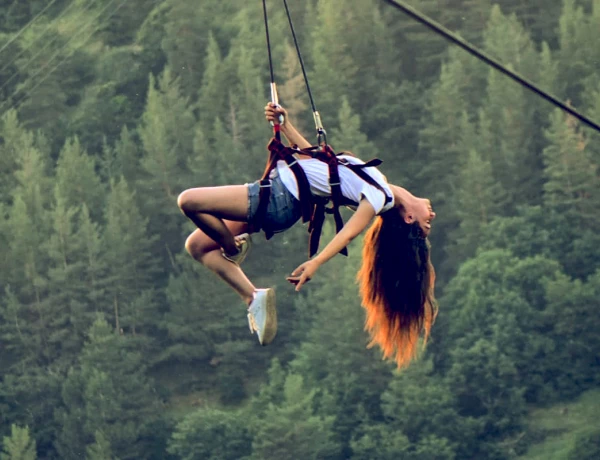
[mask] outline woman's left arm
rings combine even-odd
[[[356,211],[343,227],[319,254],[312,259],[302,264],[293,271],[291,276],[286,279],[296,285],[296,291],[299,291],[303,284],[310,280],[319,267],[337,254],[365,229],[376,214],[374,209],[370,202],[363,198],[360,202]]]

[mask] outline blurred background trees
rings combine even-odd
[[[333,146],[367,159],[378,156],[389,180],[431,199],[438,216],[431,238],[438,279],[439,316],[427,349],[409,369],[399,374],[367,345],[355,281],[361,247],[352,244],[349,258],[334,258],[300,295],[286,285],[285,276],[306,257],[306,230],[301,225],[267,243],[258,235],[246,269],[257,285],[277,287],[280,327],[276,343],[263,349],[248,332],[242,304],[228,288],[186,255],[182,245],[193,228],[176,208],[176,196],[187,187],[249,182],[261,176],[270,129],[262,114],[268,95],[268,70],[260,2],[156,0],[148,1],[94,0],[0,1],[0,240],[3,250],[0,278],[0,455],[1,459],[272,459],[293,458],[338,459],[597,458],[599,433],[589,429],[598,410],[599,362],[600,236],[599,135],[384,4],[374,0],[289,1],[316,101]],[[409,3],[598,121],[600,115],[599,0],[414,0]],[[281,2],[269,0],[273,49],[281,101],[312,140],[311,113]],[[41,12],[23,34],[15,35]]]

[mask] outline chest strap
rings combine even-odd
[[[271,188],[270,174],[280,160],[285,160],[297,180],[303,223],[309,222],[309,258],[316,254],[318,250],[323,226],[326,214],[333,214],[337,234],[343,228],[344,224],[339,208],[348,205],[359,205],[344,197],[341,190],[341,184],[338,167],[340,166],[347,167],[362,179],[382,192],[386,198],[386,205],[391,199],[381,185],[365,172],[363,168],[378,166],[383,162],[377,158],[362,164],[352,164],[339,156],[327,145],[323,147],[312,147],[308,149],[300,149],[284,146],[278,138],[274,137],[268,144],[269,158],[266,167],[260,182],[259,204],[255,220],[256,224],[255,231],[261,230],[263,224],[270,198]],[[329,175],[329,183],[331,190],[331,197],[320,197],[312,195],[307,177],[294,154],[298,153],[311,156],[327,164]],[[263,228],[267,240],[273,236],[273,232]],[[347,248],[343,248],[340,253],[348,256]],[[325,206],[331,201],[331,207]]]

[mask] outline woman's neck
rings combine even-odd
[[[392,190],[394,195],[396,206],[401,206],[407,211],[413,208],[417,199],[414,195],[413,195],[407,190],[401,187],[389,184]]]

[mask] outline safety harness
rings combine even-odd
[[[345,225],[340,212],[340,206],[358,206],[358,204],[342,195],[339,167],[346,167],[366,182],[378,189],[384,194],[386,205],[391,199],[383,187],[366,172],[363,168],[378,166],[383,162],[379,159],[373,159],[365,163],[353,164],[340,156],[344,153],[337,154],[326,144],[305,149],[300,149],[296,146],[286,146],[281,142],[279,125],[275,125],[275,134],[267,146],[269,156],[265,170],[260,180],[259,204],[255,219],[256,230],[263,229],[267,240],[273,236],[273,232],[266,228],[262,228],[270,198],[271,188],[271,171],[276,168],[279,160],[285,161],[294,175],[298,185],[299,199],[303,224],[308,222],[309,242],[309,258],[318,251],[320,238],[326,214],[333,214],[337,234]],[[328,165],[329,183],[331,190],[331,197],[323,197],[312,194],[309,182],[304,171],[300,165],[296,154],[308,155]],[[340,252],[347,256],[347,249],[343,248]],[[326,207],[328,203],[332,203],[330,207]]]
[[[309,222],[309,257],[313,256],[318,250],[321,233],[326,213],[334,215],[336,234],[343,228],[344,224],[339,208],[343,206],[358,206],[358,204],[342,195],[340,177],[338,170],[339,166],[348,168],[365,181],[384,193],[386,205],[391,199],[382,186],[363,170],[367,167],[378,166],[383,162],[377,158],[361,164],[354,164],[341,157],[342,153],[336,154],[327,143],[326,132],[323,126],[312,96],[302,57],[286,0],[283,0],[299,60],[313,111],[313,115],[317,132],[317,145],[306,149],[300,149],[296,146],[285,146],[281,141],[280,124],[272,123],[274,134],[267,147],[269,154],[266,167],[260,181],[259,204],[255,219],[255,230],[263,230],[267,239],[273,237],[273,232],[263,227],[271,191],[271,171],[275,169],[279,160],[285,161],[297,180],[303,223]],[[300,165],[296,154],[308,155],[327,164],[331,191],[331,197],[323,197],[312,194],[309,182],[304,171]],[[278,106],[278,98],[274,75],[267,14],[266,0],[263,0],[263,7],[267,45],[271,79],[271,102]],[[347,249],[343,248],[340,253],[347,255]],[[284,123],[283,117],[280,117],[280,123]],[[332,206],[326,207],[330,201]]]

